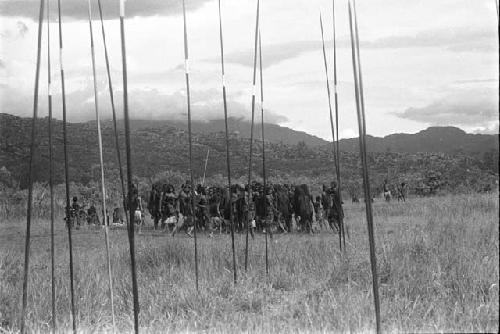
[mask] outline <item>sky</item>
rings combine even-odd
[[[382,136],[394,133],[414,133],[431,126],[457,126],[471,133],[498,133],[498,88],[498,19],[495,0],[357,0],[357,8],[368,134]],[[323,17],[330,79],[333,79],[332,0],[261,0],[261,20],[265,121],[307,132],[329,140],[331,134],[319,19],[320,11]],[[154,120],[187,119],[186,90],[184,71],[182,0],[127,0],[125,21],[130,113],[133,118]],[[39,0],[0,0],[0,112],[28,117],[32,115],[36,59]],[[223,119],[218,12],[218,0],[186,0],[192,115],[195,120]],[[257,0],[221,0],[228,109],[229,116],[250,119],[253,69],[255,19]],[[63,52],[69,122],[96,119],[94,101],[87,0],[63,0],[62,4]],[[358,136],[347,6],[347,0],[336,0],[335,5],[336,14],[337,60],[340,138]],[[118,0],[103,0],[104,22],[118,115],[122,115],[122,80]],[[91,0],[96,54],[99,109],[101,119],[111,119],[111,111],[102,40],[96,0]],[[52,92],[54,96],[54,117],[62,119],[62,112],[56,0],[49,3]],[[47,117],[47,25],[44,21],[43,32],[40,83],[39,117]]]

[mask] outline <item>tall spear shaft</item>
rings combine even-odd
[[[372,209],[371,202],[371,195],[368,170],[367,162],[366,143],[366,125],[364,105],[364,99],[362,77],[359,49],[359,40],[357,26],[357,19],[355,7],[355,1],[352,5],[350,0],[348,4],[352,55],[353,70],[355,85],[355,93],[359,133],[360,154],[363,168],[362,172],[365,198],[367,224],[369,239],[370,257],[372,276],[372,282],[376,322],[376,331],[380,334],[380,307],[378,287],[378,279],[376,259]]]
[[[205,183],[206,172],[207,168],[208,162],[210,150],[208,147],[207,152],[207,153],[204,165],[204,172],[203,174],[202,185],[206,184]]]
[[[25,332],[26,311],[27,305],[28,284],[29,270],[30,248],[31,216],[32,212],[33,184],[33,172],[34,156],[36,145],[36,127],[38,111],[38,100],[39,80],[40,70],[41,48],[42,30],[43,24],[44,0],[40,0],[38,31],[37,58],[35,80],[34,96],[33,109],[30,150],[29,171],[29,185],[27,210],[26,229],[25,252],[22,304],[21,325],[21,334]]]
[[[259,24],[260,0],[257,0],[256,21],[255,27],[254,50],[253,73],[252,98],[251,108],[252,112],[251,119],[251,130],[250,143],[249,156],[248,179],[248,204],[249,208],[252,200],[252,190],[251,186],[252,174],[251,176],[252,170],[253,142],[254,130],[255,108],[256,81],[258,42]],[[249,226],[250,222],[250,215],[248,215],[246,223],[246,231],[245,254],[245,272],[248,267]]]
[[[330,124],[332,135],[332,148],[334,160],[334,167],[336,172],[338,178],[337,159],[337,155],[335,143],[335,132],[333,120],[333,114],[331,100],[331,94],[330,85],[329,81],[328,68],[324,38],[324,32],[322,16],[320,11],[320,23],[322,43],[322,47],[324,63],[326,80],[326,84],[328,99],[329,110]],[[341,251],[342,249],[342,234],[339,230],[339,245]]]
[[[54,239],[55,235],[54,229],[55,219],[54,209],[55,205],[54,201],[53,178],[53,149],[52,126],[52,117],[53,119],[52,108],[51,69],[51,59],[50,36],[50,1],[47,0],[46,12],[47,24],[47,70],[48,92],[48,130],[49,152],[49,178],[50,200],[50,224],[51,246],[50,252],[51,260],[51,295],[52,317],[51,321],[52,325],[52,332],[56,333],[56,314],[55,279],[55,243]]]
[[[223,100],[224,112],[225,128],[226,150],[226,155],[227,175],[229,191],[229,199],[231,231],[232,252],[233,260],[233,278],[235,285],[237,281],[236,253],[235,255],[234,227],[234,220],[232,206],[231,181],[231,174],[230,153],[228,123],[227,101],[226,94],[225,75],[224,58],[223,35],[222,23],[221,4],[221,0],[218,0],[219,26],[220,47],[221,51],[221,61],[222,83]]]
[[[61,78],[62,100],[63,122],[63,141],[64,157],[65,179],[65,185],[66,207],[65,213],[66,217],[66,223],[68,234],[69,261],[70,277],[71,310],[72,318],[72,327],[73,333],[76,333],[76,311],[74,293],[73,247],[72,246],[72,219],[70,211],[70,197],[69,174],[69,157],[68,153],[67,126],[67,112],[66,105],[65,82],[63,55],[63,42],[62,31],[61,8],[61,0],[58,0],[58,19],[59,41],[59,50],[60,72]]]
[[[114,311],[113,284],[110,254],[109,229],[109,221],[107,221],[105,178],[104,170],[103,151],[102,136],[100,122],[98,98],[98,92],[96,74],[95,54],[93,34],[92,24],[91,1],[88,0],[88,14],[90,37],[90,41],[92,65],[94,96],[96,118],[96,122],[98,138],[99,156],[101,176],[101,183],[102,205],[103,216],[105,231],[105,242],[108,276],[109,300],[110,298],[113,331],[116,331],[116,327]]]
[[[265,246],[265,262],[266,274],[269,274],[269,262],[268,239],[268,233],[271,233],[269,226],[267,226],[267,188],[266,166],[265,151],[265,141],[264,118],[264,100],[263,77],[262,52],[261,39],[262,41],[260,28],[259,26],[259,62],[260,84],[261,110],[261,122],[262,156],[263,176],[264,194],[265,198],[264,203],[264,216],[266,220]]]
[[[192,138],[191,115],[191,100],[190,96],[189,73],[189,54],[188,49],[187,28],[186,15],[185,4],[185,0],[182,0],[183,10],[184,38],[185,71],[186,87],[187,99],[188,121],[188,128],[189,150],[189,166],[191,186],[190,191],[190,200],[191,212],[193,220],[194,226],[194,246],[195,268],[195,281],[197,292],[199,289],[198,266],[197,232],[196,219],[195,211],[194,198],[194,180],[192,164]]]
[[[134,332],[137,334],[139,331],[139,321],[138,317],[139,313],[139,299],[136,272],[135,256],[134,213],[132,209],[132,202],[133,188],[131,151],[130,132],[130,126],[128,106],[128,86],[127,67],[126,54],[125,31],[125,27],[124,23],[125,19],[125,0],[120,0],[120,25],[121,47],[122,61],[123,83],[123,99],[124,117],[125,131],[126,151],[127,173],[128,198],[129,218],[128,230],[129,246],[131,262],[131,272],[133,299],[134,321]]]
[[[338,99],[337,66],[336,34],[335,1],[336,0],[332,0],[332,13],[333,21],[332,19],[333,31],[333,62],[334,84],[334,100],[335,122],[336,128],[335,132],[336,136],[336,148],[337,158],[335,159],[336,163],[337,187],[338,196],[339,204],[339,218],[340,232],[342,235],[342,241],[345,250],[345,224],[343,210],[342,206],[341,185],[340,160],[341,154],[340,156],[339,131],[339,114]]]
[[[125,203],[126,199],[125,183],[124,180],[123,167],[119,142],[117,123],[116,110],[114,100],[113,86],[112,83],[110,69],[109,59],[107,47],[106,38],[103,20],[103,15],[102,11],[101,0],[97,0],[99,12],[101,26],[101,30],[104,48],[104,53],[105,57],[106,67],[108,82],[108,87],[110,95],[110,99],[112,111],[113,122],[115,141],[115,149],[117,154],[117,158],[119,167],[120,181],[121,188],[123,201],[122,205]],[[129,220],[129,216],[125,215],[128,226]]]

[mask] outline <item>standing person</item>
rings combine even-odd
[[[249,227],[249,231],[252,238],[253,239],[254,239],[254,235],[257,224],[256,223],[256,214],[255,201],[252,199],[249,200],[249,196],[245,196],[245,201],[249,203],[246,203],[247,212],[246,214],[248,217]]]
[[[344,217],[341,200],[338,195],[338,191],[336,182],[332,181],[329,188],[323,187],[322,203],[325,210],[326,217],[331,228],[335,231],[340,232],[340,222]]]
[[[78,199],[75,195],[72,200],[72,203],[70,209],[70,226],[74,227],[75,219],[77,223],[77,229],[78,229],[80,225],[80,221],[78,218],[80,210],[80,204],[78,203]]]
[[[195,217],[191,207],[191,185],[189,181],[186,181],[186,183],[182,185],[177,199],[178,201],[178,219],[172,232],[172,237],[187,223],[187,232],[188,236],[192,237],[191,233],[194,229],[194,221]]]
[[[136,198],[137,204],[136,208],[134,212],[134,220],[135,224],[139,225],[139,228],[141,228],[144,223],[144,219],[142,218],[144,217],[143,210],[142,201],[141,197],[138,192],[138,190],[136,187],[135,190],[137,191],[137,195]]]
[[[406,198],[406,183],[404,182],[403,181],[398,189],[398,202],[401,201],[405,202]]]
[[[256,229],[261,230],[265,230],[265,224],[264,207],[264,203],[265,194],[263,188],[258,184],[252,191],[252,197],[250,202],[248,205],[253,207],[253,218],[250,222],[255,219],[255,225]]]
[[[232,200],[232,195],[233,189],[229,189],[227,185],[224,190],[224,191],[221,202],[222,212],[222,218],[223,222],[219,226],[219,231],[220,235],[222,232],[222,228],[226,229],[230,228],[231,220],[231,212],[232,208],[231,204]],[[234,189],[234,184],[233,187]]]
[[[136,218],[135,214],[137,209],[139,208],[139,199],[138,190],[136,186],[134,185],[132,185],[131,194],[131,199],[130,204],[131,202],[131,207],[129,208],[133,213],[134,211],[134,222],[130,222],[133,224],[135,224],[137,219]]]
[[[220,207],[222,199],[221,200],[220,188],[216,187],[210,187],[208,190],[208,207],[209,221],[208,223],[209,237],[213,237],[213,233],[215,229],[221,225],[223,219],[221,216]]]
[[[171,228],[168,226],[172,225],[175,226],[177,219],[178,210],[177,205],[178,199],[175,193],[175,189],[173,185],[169,184],[164,184],[164,191],[162,195],[161,204],[161,219],[162,223],[161,226],[163,230]]]
[[[148,210],[154,222],[154,229],[157,230],[158,228],[159,221],[161,220],[161,191],[158,184],[153,184],[148,203]]]
[[[386,180],[385,178],[383,186],[384,197],[387,202],[390,202],[391,198],[391,193],[387,178]]]
[[[202,184],[198,184],[196,194],[195,192],[196,197],[195,201],[197,210],[198,222],[198,226],[206,229],[207,230],[211,231],[210,224],[210,219],[208,209],[208,201],[206,189]]]
[[[264,198],[266,207],[265,208],[265,223],[266,233],[270,233],[270,237],[272,238],[273,233],[272,233],[275,228],[274,223],[274,218],[276,209],[275,205],[274,198],[271,187],[267,186],[265,190],[265,196]]]
[[[94,224],[95,226],[100,225],[99,219],[98,217],[96,208],[93,201],[87,211],[87,214],[88,224]]]
[[[332,181],[329,193],[332,198],[333,207],[334,211],[333,215],[336,221],[338,227],[339,226],[340,228],[340,223],[344,216],[342,205],[342,201],[339,196],[339,192],[337,187],[337,183],[334,181]]]
[[[323,207],[321,203],[321,196],[317,195],[313,203],[315,214],[316,219],[320,228],[323,229]]]

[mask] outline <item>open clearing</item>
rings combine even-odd
[[[233,285],[230,239],[229,235],[217,235],[212,240],[201,232],[199,237],[200,291],[196,292],[194,281],[193,240],[181,234],[173,238],[167,234],[146,230],[136,237],[141,330],[147,332],[284,332],[357,332],[374,331],[374,321],[367,234],[363,204],[349,205],[345,207],[350,236],[347,257],[342,258],[338,245],[338,236],[326,230],[314,235],[296,234],[275,235],[270,245],[270,275],[265,275],[264,236],[259,233],[251,243],[248,273],[244,272],[244,234],[236,234],[239,269],[237,286]],[[404,203],[375,203],[375,230],[380,287],[382,330],[392,332],[497,332],[499,324],[499,212],[498,193],[484,195],[469,195],[414,199]],[[82,229],[74,232],[77,317],[78,328],[83,332],[111,331],[111,324],[103,230]],[[21,303],[25,220],[0,222],[0,330],[18,331]],[[32,231],[32,240],[27,323],[30,330],[46,332],[50,330],[50,245],[49,222],[35,219]],[[114,229],[111,233],[115,307],[119,332],[133,331],[132,303],[127,235],[125,229]],[[59,218],[56,239],[57,326],[61,332],[71,329],[68,267],[67,234]]]

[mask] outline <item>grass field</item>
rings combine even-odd
[[[137,237],[137,264],[140,299],[140,328],[145,332],[309,332],[365,332],[374,330],[374,320],[367,233],[363,205],[348,205],[345,210],[350,234],[347,257],[343,259],[338,249],[338,237],[327,230],[313,236],[300,234],[275,235],[270,247],[270,276],[265,277],[264,236],[259,234],[251,243],[249,271],[244,273],[244,235],[236,235],[239,269],[238,285],[233,286],[230,237],[223,235],[210,239],[205,235],[199,237],[200,291],[196,293],[194,279],[193,241],[182,234],[173,238],[168,235],[146,231]],[[499,324],[499,212],[498,193],[488,195],[454,196],[410,200],[406,203],[375,203],[375,227],[381,303],[382,329],[387,332],[497,332]],[[77,317],[78,328],[83,332],[111,331],[111,324],[103,230],[79,230],[74,233]],[[6,332],[19,330],[22,288],[24,235],[24,220],[0,222],[0,325]],[[28,324],[31,331],[48,332],[51,319],[50,282],[50,249],[49,226],[48,221],[34,221],[32,236]],[[119,332],[130,332],[133,328],[132,303],[127,235],[125,230],[113,230],[111,234],[116,317]],[[56,240],[57,323],[59,331],[67,331],[71,329],[68,268],[67,233],[59,219]]]

